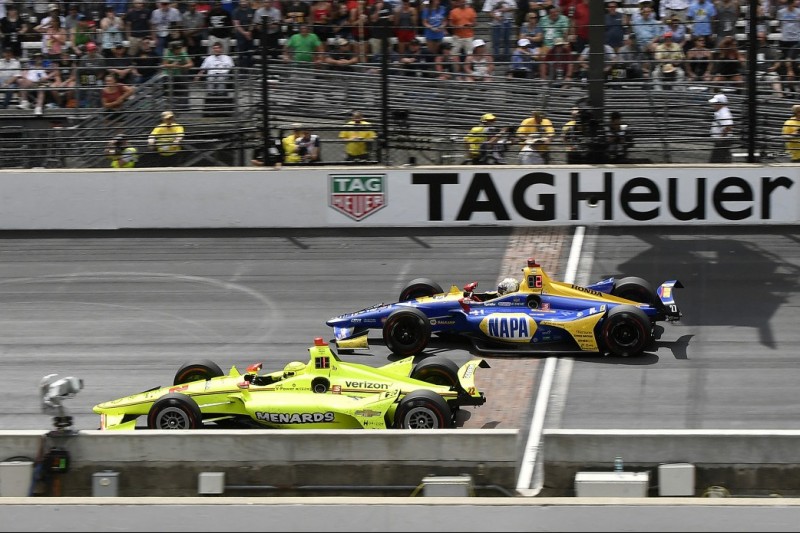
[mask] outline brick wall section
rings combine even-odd
[[[486,394],[487,403],[477,408],[466,408],[471,417],[463,423],[463,427],[471,429],[489,428],[510,429],[521,429],[526,427],[532,414],[534,397],[538,388],[539,371],[544,356],[534,355],[518,356],[490,355],[484,357],[490,365],[491,369],[482,369],[476,376],[476,384]],[[571,228],[561,227],[542,228],[516,228],[509,239],[509,245],[501,265],[498,281],[508,276],[519,278],[528,258],[534,257],[552,276],[559,278],[565,265],[560,265],[563,246],[570,246]]]

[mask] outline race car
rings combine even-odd
[[[316,338],[313,346],[309,348],[309,362],[291,361],[282,370],[261,374],[262,363],[253,364],[242,374],[233,366],[227,375],[212,361],[202,360],[182,365],[175,374],[172,386],[156,387],[140,393],[95,405],[93,411],[101,415],[100,429],[135,429],[139,417],[146,416],[146,427],[150,429],[196,429],[205,427],[303,429],[388,429],[431,429],[456,427],[458,410],[464,406],[479,406],[485,403],[485,395],[474,385],[477,368],[490,368],[484,359],[472,359],[460,367],[450,359],[428,358],[415,364],[412,356],[378,367],[342,361],[322,338]]]
[[[396,355],[409,356],[423,352],[433,335],[466,337],[479,353],[537,353],[570,354],[589,352],[625,357],[641,355],[653,339],[657,321],[677,321],[683,316],[674,299],[674,288],[684,288],[679,280],[665,281],[655,291],[647,280],[636,277],[608,278],[584,287],[570,283],[554,281],[532,257],[523,269],[522,280],[505,279],[496,291],[476,293],[477,281],[460,288],[453,284],[447,293],[437,283],[426,278],[414,279],[402,290],[397,303],[382,303],[329,319],[326,323],[333,328],[335,344],[342,350],[368,349],[369,330],[380,329],[386,346]]]

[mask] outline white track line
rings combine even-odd
[[[537,482],[532,489],[534,478],[535,468],[539,451],[551,388],[556,372],[559,358],[555,357],[547,357],[545,363],[540,383],[529,433],[524,452],[518,478],[516,490],[523,496],[536,496],[541,490],[543,486],[543,473],[538,475]],[[580,258],[585,232],[585,226],[577,226],[574,235],[570,251],[564,279],[568,283],[574,283]]]

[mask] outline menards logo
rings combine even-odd
[[[334,209],[357,221],[359,221],[386,206],[387,199],[386,195],[387,183],[385,174],[352,174],[329,175],[330,191],[330,206]]]

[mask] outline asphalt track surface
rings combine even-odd
[[[575,255],[575,228],[498,228],[432,229],[65,233],[0,233],[0,359],[4,377],[0,401],[0,429],[50,429],[52,420],[39,407],[38,382],[49,373],[83,378],[85,389],[65,403],[77,429],[95,429],[100,421],[91,411],[93,404],[170,382],[180,363],[208,357],[224,367],[262,361],[268,371],[305,357],[314,337],[330,338],[326,318],[383,301],[393,301],[407,280],[423,275],[446,285],[476,281],[486,289],[506,275],[519,273],[526,257],[536,257],[555,279],[571,277],[580,285],[611,275],[636,275],[656,283],[677,278],[686,286],[676,294],[684,316],[680,323],[666,325],[652,351],[638,358],[485,356],[492,366],[475,377],[488,402],[470,412],[463,427],[530,429],[542,412],[546,428],[671,429],[799,429],[797,364],[800,249],[796,227],[721,228],[695,226],[662,228],[587,228]],[[500,509],[495,498],[488,511],[471,501],[450,511],[406,507],[417,503],[402,502],[401,518],[393,519],[388,510],[360,509],[355,513],[378,519],[362,530],[425,530],[445,513],[449,528],[493,530],[640,531],[705,529],[711,531],[796,531],[797,512],[792,500],[769,511],[740,500],[741,508],[693,508],[691,499],[666,508],[648,499],[643,509],[570,499],[546,504],[547,498],[521,498],[535,506],[527,510]],[[8,503],[0,508],[15,530],[86,530],[153,530],[181,517],[173,526],[201,530],[223,527],[232,503],[225,498],[226,514],[207,506],[190,510],[180,502],[143,511],[136,506],[76,508],[46,502],[34,516]],[[340,513],[347,530],[358,530],[349,506],[306,511],[300,520],[291,506],[286,521],[261,501],[244,510],[272,517],[261,526],[292,523],[294,530],[334,529],[330,518]],[[449,357],[460,363],[473,355],[459,345],[428,349],[426,356]],[[347,357],[378,366],[390,360],[385,347],[376,342],[368,354]],[[539,383],[548,376],[553,387],[546,405],[537,396]]]
[[[556,280],[564,277],[574,228],[478,228],[428,229],[295,230],[39,233],[0,233],[0,346],[4,383],[0,398],[0,429],[50,429],[50,415],[41,412],[38,383],[45,374],[82,377],[85,389],[65,403],[77,429],[96,429],[100,418],[90,411],[93,404],[169,383],[181,362],[211,358],[224,369],[262,361],[266,370],[276,370],[292,360],[305,361],[314,337],[331,338],[325,319],[376,303],[394,301],[405,283],[415,277],[429,277],[444,286],[478,281],[481,288],[493,287],[505,273],[519,273],[525,257],[536,257]],[[583,284],[611,275],[635,275],[657,284],[677,277],[685,286],[675,296],[684,314],[682,322],[666,325],[653,350],[640,357],[623,359],[592,355],[559,358],[546,428],[672,429],[800,429],[798,342],[800,231],[794,227],[692,227],[586,228],[575,280]],[[473,410],[464,427],[529,428],[544,357],[486,356],[492,367],[475,378],[489,400]],[[377,366],[390,361],[385,347],[376,342],[368,353],[345,357]],[[473,356],[464,347],[433,347],[426,355],[447,356],[460,363]]]

